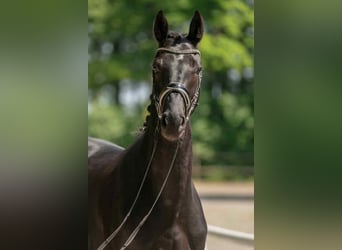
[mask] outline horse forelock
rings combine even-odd
[[[190,42],[187,38],[187,34],[171,31],[168,34],[166,39],[165,40],[160,46],[161,47],[169,48],[172,47],[176,49],[182,50],[191,49],[195,48]]]

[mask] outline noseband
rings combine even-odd
[[[169,82],[168,84],[161,92],[158,97],[156,94],[153,95],[154,101],[156,107],[158,118],[162,119],[165,101],[164,99],[171,93],[178,93],[181,95],[185,105],[185,118],[188,120],[190,116],[193,112],[195,108],[198,104],[199,94],[200,92],[201,74],[199,74],[198,81],[195,93],[191,99],[188,91],[185,87],[183,83],[179,82]],[[181,50],[177,50],[165,48],[159,48],[156,52],[164,52],[174,54],[196,54],[200,55],[200,51],[196,49]]]

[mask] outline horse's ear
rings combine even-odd
[[[167,19],[166,19],[162,10],[160,10],[157,14],[154,21],[154,25],[153,28],[155,39],[161,44],[164,42],[167,37],[168,31],[168,24]]]
[[[203,36],[204,30],[204,22],[202,17],[199,11],[195,11],[194,15],[191,21],[189,31],[187,38],[195,47],[199,43]]]

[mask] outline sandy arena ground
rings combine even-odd
[[[254,182],[239,182],[217,183],[195,182],[194,183],[200,195],[207,222],[208,224],[242,232],[254,234]],[[254,249],[253,243],[243,242],[212,235],[209,234],[207,240],[207,250],[250,250]]]

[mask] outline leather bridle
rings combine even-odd
[[[201,77],[201,72],[198,73],[198,80],[195,93],[191,99],[188,91],[183,83],[179,82],[169,82],[167,86],[163,89],[159,95],[153,93],[153,98],[157,112],[158,118],[162,119],[165,101],[164,99],[171,93],[174,92],[178,93],[181,95],[185,105],[185,118],[188,120],[190,116],[193,112],[198,103],[200,91]],[[178,50],[167,48],[159,48],[156,52],[161,52],[175,54],[196,54],[200,55],[200,51],[196,49]]]

